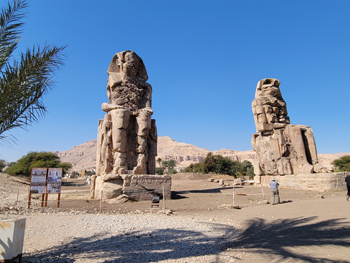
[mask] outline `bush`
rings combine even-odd
[[[170,168],[169,170],[168,168],[168,173],[171,174],[176,174],[177,172],[174,168]]]
[[[210,173],[223,174],[230,175],[238,177],[246,175],[249,176],[254,176],[254,170],[253,166],[250,162],[246,160],[241,163],[237,161],[234,161],[226,157],[219,155],[213,155],[212,153],[208,153],[206,157],[202,162],[194,164],[190,164],[185,170],[185,172],[198,173],[203,173],[205,174]]]
[[[1,171],[6,165],[6,161],[4,160],[0,160],[0,173]]]
[[[343,171],[350,171],[350,156],[348,155],[347,155],[333,161],[332,163],[335,167],[336,170]]]
[[[18,175],[22,175],[30,177],[31,169],[34,168],[62,168],[63,175],[65,172],[73,166],[69,163],[65,162],[62,163],[57,155],[53,153],[49,152],[30,152],[17,161],[13,166],[9,167],[6,171],[8,174],[16,176]]]
[[[164,168],[162,167],[158,167],[155,169],[155,173],[159,175],[163,175],[164,173]]]

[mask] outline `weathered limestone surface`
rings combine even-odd
[[[159,193],[158,189],[165,184],[167,191],[166,196],[170,197],[171,178],[163,178],[162,180],[157,176],[147,176],[155,173],[155,158],[157,155],[157,131],[155,119],[151,119],[153,112],[151,107],[152,97],[152,86],[146,82],[148,78],[147,71],[141,58],[134,51],[124,51],[115,54],[111,62],[107,71],[109,76],[107,82],[107,89],[108,103],[103,103],[101,107],[106,113],[103,120],[99,120],[97,142],[96,169],[96,176],[92,178],[91,195],[93,197],[99,198],[100,192],[103,191],[103,197],[108,199],[117,197],[122,194],[128,194],[135,200],[139,200],[144,199],[145,194],[137,188],[151,190],[155,190],[155,194]],[[130,190],[135,186],[135,191]],[[146,179],[139,179],[144,176]],[[141,175],[136,178],[135,175]],[[140,195],[138,198],[136,192]]]
[[[291,125],[287,110],[286,104],[283,98],[279,86],[281,81],[271,78],[258,81],[254,100],[252,103],[252,108],[257,134],[253,134],[251,143],[257,155],[258,163],[253,164],[256,175],[260,175],[261,171],[268,175],[282,175],[299,174],[322,173],[327,172],[327,169],[319,164],[317,154],[316,145],[311,127],[303,125]]]
[[[256,185],[261,185],[269,189],[269,184],[272,178],[274,177],[279,184],[280,184],[279,188],[300,190],[321,191],[340,190],[342,191],[346,189],[345,177],[350,173],[346,172],[347,173],[334,173],[302,174],[292,175],[278,176],[255,176],[254,180]]]
[[[136,201],[143,200],[151,200],[152,196],[156,195],[163,196],[163,186],[164,188],[164,196],[167,200],[171,198],[171,177],[168,175],[163,176],[157,175],[142,175],[129,174],[125,175],[121,175],[112,179],[107,178],[103,176],[97,176],[95,183],[95,198],[100,199],[102,190],[103,199],[112,199],[117,197],[123,194],[127,195],[129,199]]]

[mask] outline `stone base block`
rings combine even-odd
[[[153,195],[163,196],[163,189],[164,191],[164,197],[167,199],[171,199],[171,177],[168,175],[160,176],[162,175],[146,175],[124,174],[118,179],[106,181],[103,181],[104,176],[97,176],[95,184],[95,193],[94,197],[99,200],[101,196],[101,191],[103,191],[103,199],[112,199],[117,197],[122,194],[127,195],[129,199],[137,201],[142,200],[151,200]]]
[[[117,197],[122,194],[123,186],[123,179],[117,179],[106,181],[104,181],[102,176],[98,176],[97,178],[96,176],[95,187],[95,192],[94,196],[96,200],[101,198],[101,191],[103,192],[102,194],[104,199],[112,199]]]
[[[17,219],[11,218],[4,218],[0,220],[0,262],[13,262],[18,258],[22,263],[22,254],[25,230],[26,218]]]
[[[275,176],[258,176],[254,177],[255,182],[255,186],[260,186],[261,184],[265,187],[269,188],[269,184],[272,178],[274,177],[279,184],[280,184],[280,188],[288,189],[301,190],[321,191],[340,190],[346,190],[345,177],[350,174],[350,173],[346,172],[344,173],[323,173],[303,174],[293,175]]]

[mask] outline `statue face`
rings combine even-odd
[[[137,76],[138,71],[140,62],[138,56],[137,58],[136,54],[132,52],[128,52],[125,56],[125,61],[123,64],[123,68],[126,75],[130,77],[134,77]]]
[[[268,96],[277,97],[277,98],[281,97],[281,93],[279,87],[274,86],[270,84],[268,85],[263,85],[261,88],[261,96]]]

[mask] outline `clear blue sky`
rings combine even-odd
[[[159,136],[169,136],[177,141],[188,143],[213,151],[224,148],[243,151],[252,149],[250,142],[255,129],[251,106],[257,82],[264,78],[278,78],[281,82],[281,92],[286,102],[291,123],[312,126],[319,153],[350,152],[350,124],[348,115],[350,106],[349,74],[350,62],[350,1],[297,0],[195,1],[148,1],[42,0],[30,1],[19,51],[36,44],[54,44],[60,46],[67,45],[65,66],[55,75],[56,87],[43,99],[49,112],[40,122],[29,127],[24,131],[20,129],[10,132],[19,139],[16,146],[0,148],[0,159],[15,161],[30,151],[63,151],[96,138],[98,119],[103,118],[102,103],[107,101],[106,91],[107,69],[114,54],[126,50],[133,50],[143,59],[153,88],[153,108]]]

